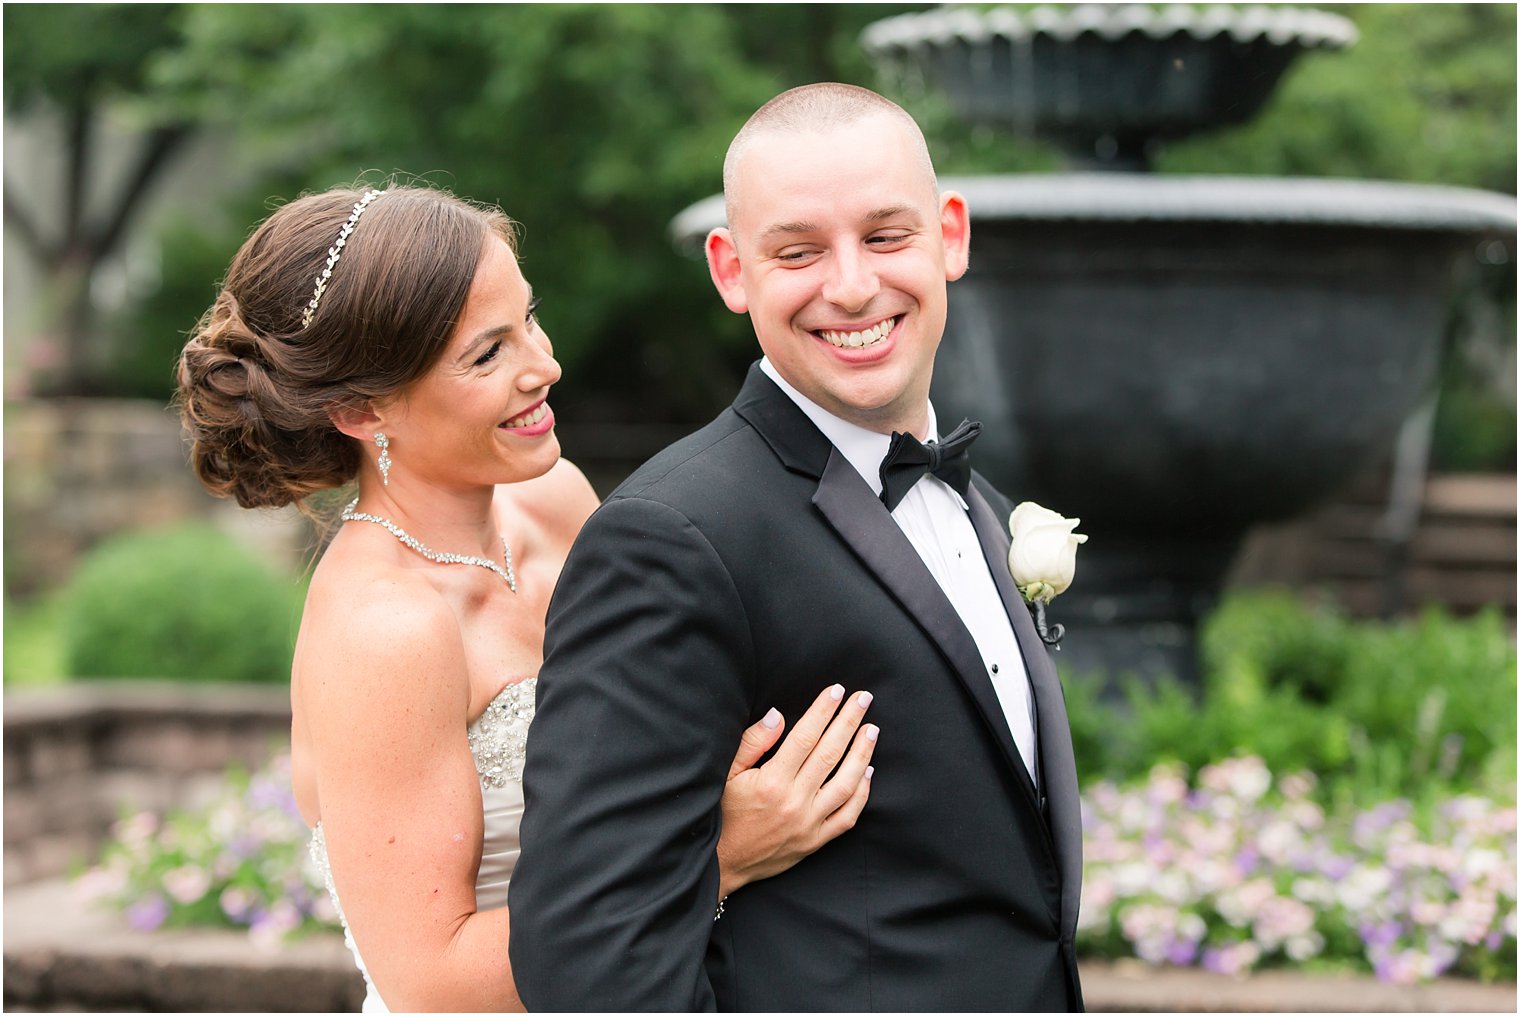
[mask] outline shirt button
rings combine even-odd
[[[999,667],[997,663],[993,663],[990,668],[993,675],[999,674]]]

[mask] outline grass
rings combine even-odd
[[[7,687],[50,685],[64,682],[64,650],[61,621],[61,599],[57,594],[21,605],[7,599],[4,612],[3,684]]]

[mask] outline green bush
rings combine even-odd
[[[1203,679],[1197,691],[1165,678],[1150,687],[1134,679],[1126,684],[1123,704],[1103,703],[1096,690],[1102,682],[1066,680],[1075,748],[1083,778],[1129,779],[1147,773],[1156,762],[1175,761],[1195,769],[1243,752],[1259,756],[1273,772],[1314,771],[1334,794],[1352,802],[1504,788],[1515,780],[1516,706],[1516,649],[1501,617],[1491,612],[1462,620],[1435,609],[1412,621],[1354,622],[1327,608],[1310,608],[1285,591],[1259,591],[1231,595],[1204,625],[1200,635]]]
[[[75,677],[139,678],[281,682],[288,678],[300,598],[295,580],[279,577],[250,553],[210,527],[195,525],[177,529],[129,534],[104,542],[87,556],[63,593],[64,672]]]

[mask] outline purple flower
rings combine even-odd
[[[1320,866],[1321,873],[1334,882],[1338,882],[1347,876],[1355,867],[1355,861],[1343,855],[1331,854],[1322,859]]]
[[[293,803],[293,793],[290,787],[269,779],[259,778],[251,782],[245,797],[248,804],[255,809],[272,809],[287,810]]]
[[[240,833],[227,842],[224,849],[225,853],[236,861],[243,861],[256,856],[261,853],[263,846],[256,837],[245,833]]]
[[[170,908],[166,900],[161,896],[154,894],[134,903],[127,908],[125,915],[130,927],[139,932],[151,932],[160,927],[169,916]]]
[[[1364,924],[1360,929],[1360,935],[1364,944],[1368,947],[1369,951],[1389,946],[1396,942],[1403,931],[1403,925],[1398,922],[1383,922],[1375,924]]]
[[[224,890],[220,897],[220,905],[225,915],[234,922],[246,923],[250,922],[255,907],[256,901],[254,894],[245,888],[233,886]]]

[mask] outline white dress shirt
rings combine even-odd
[[[1032,691],[1015,636],[970,519],[966,502],[952,487],[928,473],[908,493],[891,514],[948,599],[974,639],[1026,769],[1038,787]],[[890,446],[890,437],[842,420],[818,406],[783,379],[766,357],[759,366],[826,436],[878,496],[881,492],[880,465]],[[928,406],[928,439],[939,440],[933,403]]]

